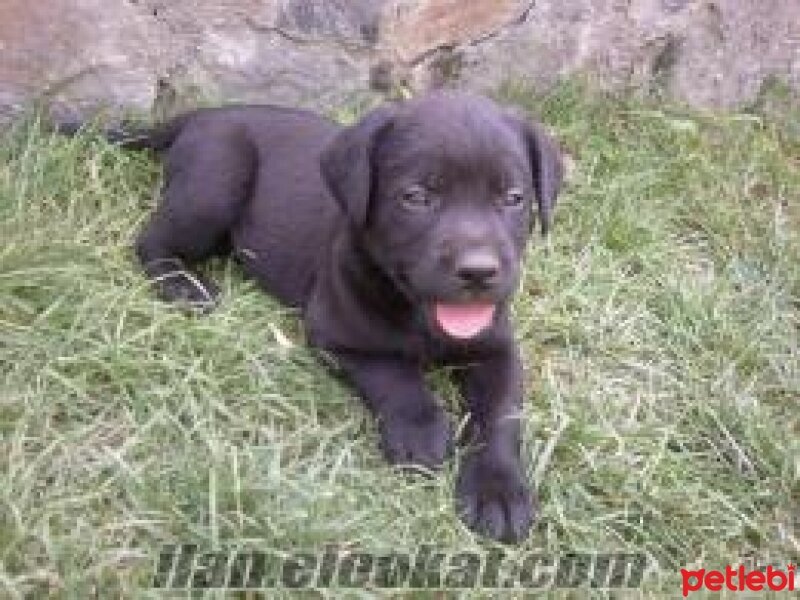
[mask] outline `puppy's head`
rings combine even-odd
[[[498,306],[507,300],[517,285],[524,246],[537,218],[543,235],[548,231],[563,172],[557,144],[537,125],[530,124],[484,98],[456,92],[439,92],[408,102],[376,109],[355,125],[342,131],[321,155],[322,176],[371,256],[411,301],[423,309],[433,328],[453,339],[472,339],[492,326]]]

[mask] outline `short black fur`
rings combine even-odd
[[[217,298],[216,286],[192,269],[215,253],[232,253],[247,273],[285,304],[302,308],[310,343],[330,353],[379,421],[384,454],[392,463],[440,466],[453,440],[450,420],[424,381],[424,369],[431,364],[452,364],[470,415],[464,456],[456,488],[459,511],[469,527],[506,542],[524,539],[535,517],[534,495],[526,482],[520,454],[520,412],[523,395],[521,359],[508,318],[508,304],[518,282],[523,252],[537,215],[543,233],[548,231],[563,174],[558,146],[543,129],[484,98],[457,92],[437,92],[411,101],[383,106],[346,129],[308,112],[269,106],[246,106],[199,110],[182,116],[159,129],[129,138],[118,132],[115,138],[131,147],[164,151],[165,181],[162,200],[139,236],[136,252],[162,298],[210,309]],[[437,323],[436,306],[473,302],[496,306],[492,324],[468,339],[453,337]]]

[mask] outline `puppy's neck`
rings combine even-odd
[[[414,312],[414,303],[402,286],[386,268],[382,266],[370,250],[369,240],[361,232],[350,230],[341,238],[342,252],[337,254],[338,264],[332,265],[340,277],[340,282],[367,310],[371,309],[380,316],[401,327],[408,327]]]
[[[417,323],[413,304],[365,248],[362,241],[350,231],[342,229],[338,234],[321,268],[305,310],[309,339],[313,344],[329,350],[365,351],[384,354],[401,355],[416,359],[421,358],[424,352],[424,336]]]

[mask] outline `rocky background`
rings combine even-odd
[[[0,5],[0,116],[12,115],[33,100],[88,113],[101,106],[164,115],[196,102],[241,101],[275,102],[320,108],[366,96],[445,84],[465,85],[475,89],[493,88],[506,79],[525,79],[544,89],[564,75],[582,73],[602,88],[632,88],[647,94],[660,94],[701,107],[735,107],[755,101],[766,82],[778,80],[800,91],[800,0],[117,0],[1,0]]]

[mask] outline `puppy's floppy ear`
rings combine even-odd
[[[542,235],[548,235],[552,219],[552,215],[563,179],[564,171],[560,148],[555,139],[539,124],[530,122],[518,113],[514,112],[509,116],[521,131],[526,145],[531,169],[534,179],[538,208],[538,217]]]
[[[323,151],[320,158],[321,173],[325,182],[333,196],[352,223],[359,227],[366,223],[369,201],[372,189],[373,169],[372,156],[381,135],[391,127],[394,110],[391,106],[384,106],[373,110],[357,123],[342,130]]]

